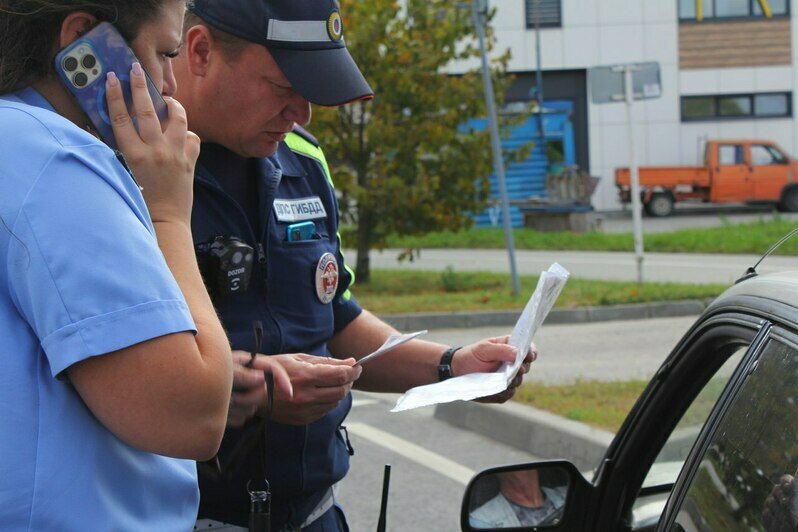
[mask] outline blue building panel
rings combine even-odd
[[[505,176],[507,192],[510,203],[510,215],[513,228],[523,226],[523,214],[513,203],[533,199],[547,200],[546,177],[548,166],[545,149],[549,142],[562,142],[564,165],[575,165],[574,133],[570,118],[573,108],[573,101],[553,101],[544,103],[544,115],[545,137],[541,143],[539,131],[539,114],[532,114],[521,124],[512,128],[506,138],[502,139],[502,150],[507,153],[528,145],[531,141],[534,146],[526,159],[508,165],[505,170]],[[490,178],[490,204],[485,210],[474,217],[477,227],[501,226],[502,222],[499,188],[495,173]],[[469,121],[466,127],[482,130],[488,127],[487,119]],[[552,205],[543,209],[562,210],[562,206]]]

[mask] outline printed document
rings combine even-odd
[[[442,382],[412,388],[399,398],[392,412],[397,412],[435,404],[451,402],[457,400],[470,400],[500,393],[506,389],[519,369],[531,345],[534,335],[553,306],[568,278],[569,272],[559,264],[553,263],[547,271],[542,272],[535,289],[514,328],[508,343],[517,348],[518,354],[514,363],[504,363],[495,373],[475,373],[449,379]]]

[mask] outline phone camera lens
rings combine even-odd
[[[77,69],[78,65],[78,60],[74,57],[70,56],[65,58],[63,62],[63,66],[66,71],[71,72]]]
[[[82,58],[82,63],[83,67],[89,69],[93,68],[96,64],[97,62],[96,57],[90,54],[86,55]]]
[[[78,87],[83,87],[87,84],[88,80],[88,76],[84,73],[82,72],[78,72],[73,76],[73,80],[74,84]]]

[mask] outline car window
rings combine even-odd
[[[765,346],[749,377],[745,380],[713,435],[679,505],[672,530],[796,530],[798,502],[798,494],[792,485],[798,463],[798,350],[793,343],[771,338]]]
[[[749,347],[745,345],[738,348],[723,364],[704,386],[687,409],[657,456],[642,485],[643,490],[635,503],[632,512],[633,529],[638,529],[659,519],[671,490],[693,445],[728,381]],[[659,490],[653,489],[659,486],[663,488]]]
[[[776,164],[772,153],[768,150],[766,146],[760,145],[752,145],[750,149],[751,149],[751,157],[752,165],[756,166],[760,166]]]
[[[744,164],[743,147],[742,145],[719,145],[719,163],[722,165],[737,165]]]
[[[783,155],[775,149],[769,146],[761,145],[751,145],[751,155],[752,165],[756,166],[760,166],[782,164],[786,162]]]

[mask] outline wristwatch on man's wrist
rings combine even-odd
[[[462,347],[450,347],[442,354],[438,368],[438,373],[439,381],[443,381],[453,377],[452,364],[453,355]]]

